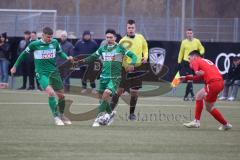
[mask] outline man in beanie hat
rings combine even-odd
[[[82,40],[77,41],[75,45],[74,50],[73,49],[74,56],[84,55],[88,55],[95,52],[98,48],[98,46],[97,44],[92,38],[91,32],[89,30],[85,30],[87,31],[84,31],[82,36]],[[93,62],[86,67],[81,67],[81,73],[83,73],[82,80],[82,89],[83,87],[82,93],[85,93],[87,90],[87,81],[89,78],[91,89],[92,87],[92,93],[96,94],[97,93],[95,87],[96,89],[96,86],[95,81],[97,77],[96,76],[94,69],[94,65],[100,64],[98,63],[100,62],[95,62],[97,61]],[[96,72],[98,72],[97,70]]]

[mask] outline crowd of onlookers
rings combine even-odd
[[[97,50],[99,46],[93,38],[93,36],[91,32],[87,30],[83,32],[82,37],[73,45],[68,39],[69,37],[67,32],[61,30],[57,32],[56,37],[59,41],[62,49],[68,55],[74,56],[85,55],[91,54]],[[240,86],[240,57],[234,57],[231,61],[231,66],[229,70],[225,79],[225,84],[224,89],[220,98],[220,100],[226,100],[233,101],[236,99],[239,86]],[[0,89],[8,88],[9,78],[9,71],[10,61],[12,57],[11,51],[11,46],[9,42],[7,37],[7,33],[2,33],[0,36]],[[18,72],[20,72],[23,78],[22,85],[17,89],[22,90],[33,90],[35,89],[42,90],[40,86],[35,77],[34,68],[34,59],[33,54],[29,54],[27,58],[23,62]],[[18,44],[17,52],[16,54],[18,57],[25,48],[26,48],[28,44],[40,38],[41,34],[38,34],[34,31],[25,31],[22,40]],[[81,76],[83,90],[82,91],[83,93],[86,92],[87,86],[87,81],[90,80],[90,87],[92,88],[92,92],[96,94],[96,86],[95,81],[96,77],[92,78],[87,76]],[[85,74],[92,71],[94,65],[89,65],[89,67],[81,67],[81,73]],[[69,90],[70,82],[69,76],[63,80],[65,92]],[[59,58],[57,58],[57,65],[59,66],[65,62]],[[121,36],[117,37],[117,42],[120,40]],[[105,41],[101,41],[103,42],[99,45],[103,45]]]

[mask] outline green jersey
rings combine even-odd
[[[51,39],[53,40],[49,43],[44,42],[42,39],[40,40],[38,40],[31,42],[21,54],[18,58],[14,65],[16,68],[26,56],[28,54],[34,54],[35,72],[39,74],[43,74],[48,75],[53,72],[58,70],[56,64],[56,56],[58,55],[62,58],[67,59],[67,55],[63,52],[57,40],[55,39]]]
[[[131,58],[132,60],[131,64],[134,66],[137,60],[137,59],[136,55],[132,52],[128,50],[126,50],[122,45],[115,43],[117,44],[111,45],[113,46],[105,45],[99,48],[96,52],[89,56],[90,57],[85,58],[85,62],[88,63],[89,63],[97,59],[101,56],[103,63],[102,72],[100,76],[102,78],[120,78],[121,76],[122,66],[123,58],[125,55]]]

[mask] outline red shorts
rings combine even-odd
[[[211,102],[210,103],[216,102],[218,95],[223,89],[224,87],[224,81],[222,80],[216,80],[214,81],[213,81],[205,85],[205,88],[204,88],[207,94],[205,98],[206,103],[207,102]]]

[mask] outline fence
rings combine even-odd
[[[181,17],[168,18],[150,17],[133,17],[109,16],[59,16],[39,14],[38,13],[25,15],[8,15],[0,13],[0,32],[8,32],[8,36],[22,36],[24,31],[28,29],[29,30],[41,31],[44,26],[49,26],[54,28],[59,29],[65,30],[71,34],[79,38],[84,30],[91,30],[94,34],[94,38],[100,39],[104,38],[104,33],[107,28],[111,28],[116,29],[118,33],[125,34],[125,26],[126,20],[130,18],[136,20],[137,24],[137,30],[141,33],[149,40],[174,41],[181,41]],[[205,18],[185,18],[185,28],[191,28],[194,30],[195,36],[203,41],[220,42],[240,42],[240,25],[239,18],[225,19],[217,18],[219,19]]]

